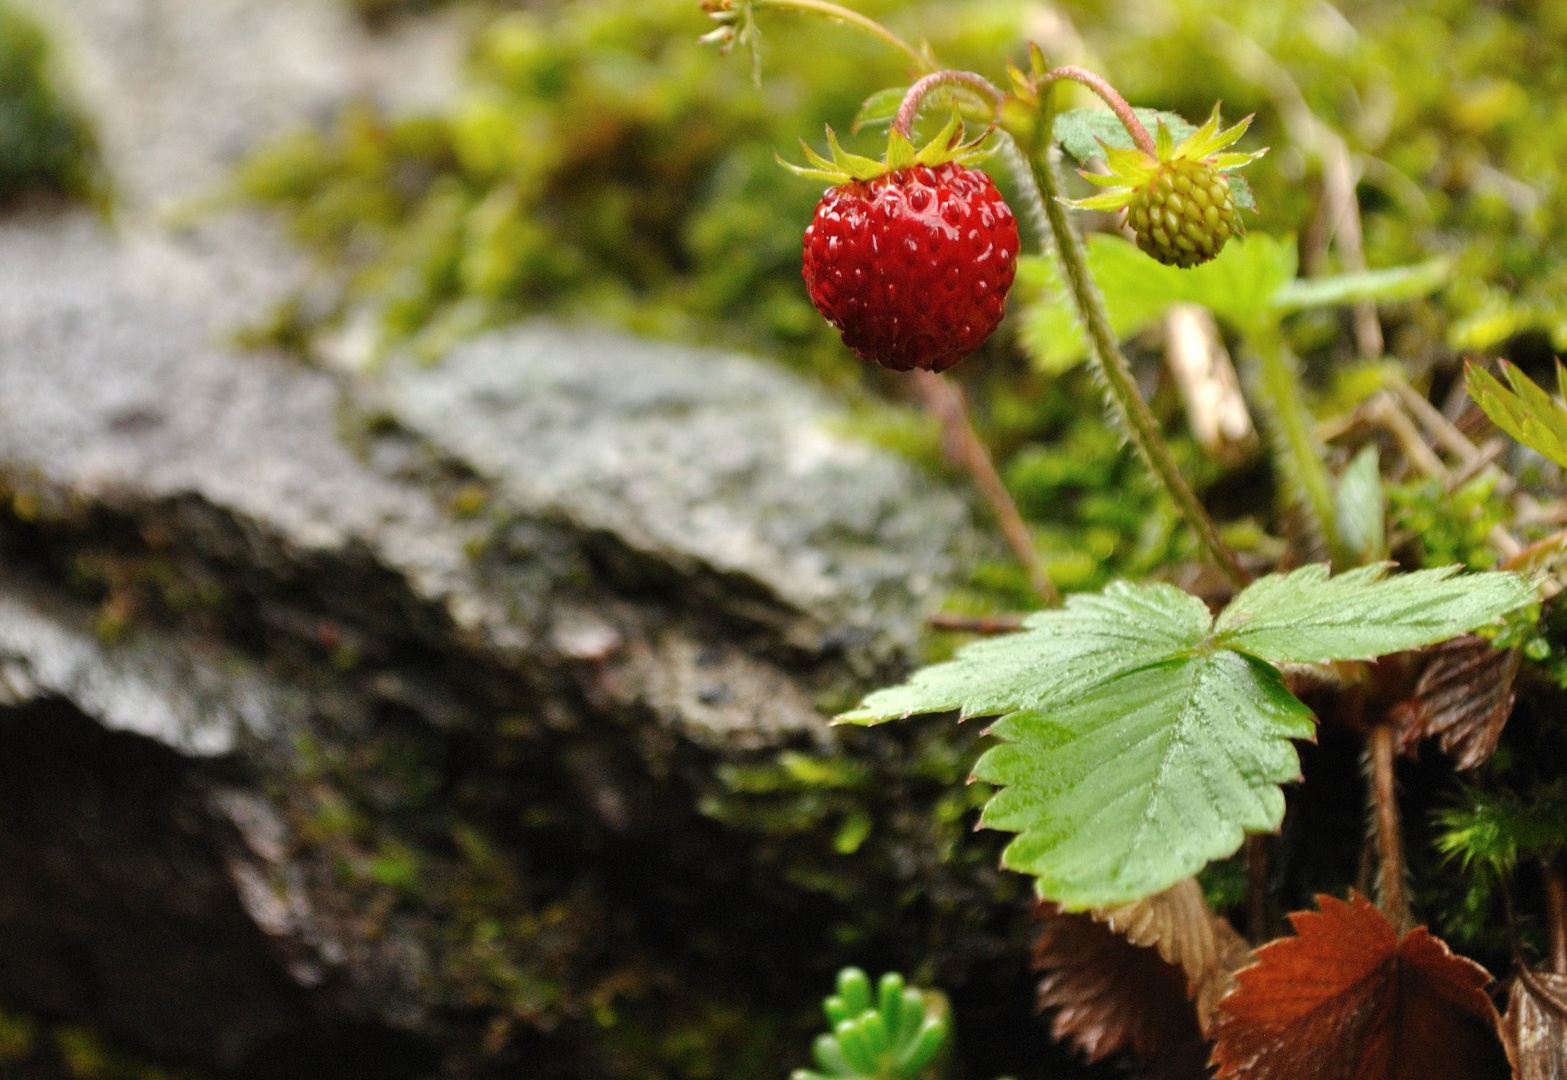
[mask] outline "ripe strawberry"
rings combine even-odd
[[[976,350],[994,331],[1004,315],[1006,295],[1014,278],[1019,240],[1015,217],[987,175],[958,163],[960,129],[954,124],[917,155],[906,139],[894,132],[886,163],[845,154],[829,132],[835,160],[830,163],[806,150],[816,169],[795,171],[845,181],[826,191],[804,236],[803,276],[812,302],[858,356],[893,370],[945,370]]]
[[[1214,258],[1231,235],[1245,233],[1227,174],[1265,153],[1217,153],[1239,139],[1249,125],[1250,117],[1226,131],[1220,131],[1218,107],[1203,126],[1177,145],[1163,124],[1159,125],[1156,143],[1157,157],[1140,150],[1103,146],[1110,175],[1081,174],[1094,183],[1114,190],[1070,204],[1083,209],[1124,209],[1124,223],[1130,226],[1140,249],[1162,263],[1188,269]]]

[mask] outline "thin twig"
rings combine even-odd
[[[840,21],[866,31],[885,43],[909,56],[914,63],[916,70],[930,71],[935,65],[931,57],[917,49],[881,24],[862,14],[826,0],[750,0],[753,8],[791,9],[823,16]],[[714,10],[728,10],[733,4],[714,5]]]
[[[1023,628],[1023,616],[1014,614],[1006,614],[986,616],[969,616],[952,613],[936,613],[926,618],[926,624],[930,629],[989,635],[997,635],[1015,632]]]
[[[1029,529],[995,467],[989,452],[972,427],[962,388],[937,374],[921,370],[914,373],[914,384],[926,407],[941,423],[946,453],[953,462],[967,471],[991,510],[1004,537],[1028,575],[1031,587],[1048,606],[1060,604],[1060,595],[1043,566]]]
[[[1445,415],[1412,387],[1401,377],[1387,379],[1385,384],[1407,409],[1441,445],[1445,447],[1467,465],[1479,455],[1480,451]]]
[[[1372,725],[1369,746],[1372,774],[1372,791],[1380,862],[1378,877],[1380,907],[1391,922],[1401,930],[1408,929],[1411,923],[1405,884],[1405,871],[1394,768],[1397,734],[1392,724],[1382,721]]]

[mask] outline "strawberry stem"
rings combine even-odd
[[[1078,82],[1092,90],[1111,108],[1132,138],[1137,147],[1152,157],[1158,158],[1156,143],[1127,102],[1109,82],[1095,73],[1074,65],[1065,65],[1053,69],[1038,79],[1035,87],[1041,91],[1058,81],[1069,80]]]
[[[1559,867],[1550,861],[1543,861],[1542,868],[1550,951],[1550,970],[1557,975],[1567,975],[1567,879]]]
[[[1060,186],[1049,158],[1052,122],[1048,113],[1041,112],[1031,145],[1025,153],[1045,211],[1068,287],[1093,348],[1094,356],[1124,427],[1149,468],[1223,572],[1237,586],[1245,586],[1251,579],[1219,532],[1218,527],[1184,479],[1136,385],[1135,379],[1110,323],[1101,294],[1090,273],[1081,239],[1059,198]]]
[[[912,139],[912,127],[922,100],[930,92],[939,86],[956,84],[969,87],[988,99],[997,110],[1006,99],[1004,93],[983,77],[972,72],[953,70],[941,70],[926,75],[914,83],[906,93],[890,128],[907,138]]]

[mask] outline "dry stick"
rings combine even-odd
[[[997,635],[1015,632],[1023,628],[1023,616],[1016,614],[1004,614],[989,616],[970,616],[953,613],[936,613],[926,618],[926,625],[932,629],[988,635]]]
[[[1384,913],[1400,931],[1408,929],[1411,923],[1405,886],[1405,869],[1396,792],[1394,765],[1396,733],[1392,724],[1382,721],[1372,725],[1370,739],[1373,794],[1378,845],[1380,855],[1378,899]]]
[[[1028,575],[1031,587],[1048,606],[1060,604],[1060,595],[1044,568],[1029,529],[995,467],[991,456],[972,426],[961,387],[932,372],[922,370],[914,373],[915,386],[929,412],[941,422],[945,451],[950,459],[968,472],[995,517],[1004,537]]]

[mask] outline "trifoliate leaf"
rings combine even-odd
[[[1056,116],[1053,129],[1055,137],[1065,151],[1082,164],[1105,157],[1107,148],[1130,149],[1135,147],[1134,141],[1114,113],[1106,108],[1084,108],[1065,111]],[[1154,131],[1162,124],[1174,139],[1184,139],[1198,130],[1178,114],[1145,108],[1134,108],[1133,112],[1148,130]]]
[[[1277,829],[1285,810],[1281,784],[1299,777],[1299,763],[1291,740],[1313,737],[1313,714],[1288,693],[1273,667],[1224,649],[1208,655],[1175,658],[1116,677],[1049,710],[1011,713],[992,729],[1005,743],[988,751],[975,765],[974,777],[1001,787],[982,811],[981,825],[1020,833],[1003,852],[1003,865],[1036,876],[1038,893],[1073,910],[1132,901],[1162,890],[1241,847],[1245,832]]]
[[[1428,645],[1465,633],[1535,599],[1534,589],[1516,575],[1498,572],[1456,576],[1457,566],[1389,576],[1385,565],[1362,567],[1330,579],[1325,565],[1314,565],[1258,580],[1241,593],[1215,622],[1215,638],[1220,644],[1273,663],[1312,663],[1336,660],[1362,660]]]
[[[1384,580],[1385,567],[1371,567],[1330,580],[1321,566],[1254,582],[1214,624],[1204,603],[1168,585],[1111,585],[1100,595],[1074,596],[1061,609],[1033,614],[1021,632],[969,645],[951,661],[920,670],[903,686],[878,691],[840,721],[871,724],[919,713],[957,711],[966,716],[1000,715],[992,731],[1004,741],[977,762],[974,776],[1001,787],[982,813],[982,824],[1019,834],[1005,850],[1003,864],[1036,877],[1039,895],[1074,910],[1127,903],[1161,891],[1239,848],[1245,832],[1276,829],[1285,806],[1279,785],[1299,775],[1292,740],[1313,737],[1312,714],[1288,692],[1270,662],[1368,658],[1460,634],[1532,598],[1532,589],[1511,574],[1486,574],[1454,578],[1451,570],[1425,571]]]
[[[1360,895],[1347,902],[1320,895],[1318,910],[1290,914],[1296,934],[1259,948],[1256,964],[1236,974],[1239,988],[1222,1001],[1213,1058],[1218,1077],[1257,1080],[1505,1080],[1510,1071],[1495,1029],[1497,1015],[1484,989],[1491,976],[1480,966],[1455,954],[1422,927],[1401,936],[1385,916]]]
[[[1494,377],[1471,362],[1465,363],[1466,385],[1469,395],[1495,424],[1513,438],[1558,464],[1567,467],[1567,410],[1513,365],[1503,359],[1500,364],[1513,389],[1507,389]],[[1567,397],[1567,370],[1558,365],[1558,378],[1563,394]]]

